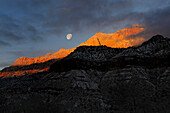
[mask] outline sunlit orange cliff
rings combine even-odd
[[[81,43],[79,46],[87,45],[88,46],[98,46],[99,44],[97,38],[99,39],[102,45],[105,45],[109,47],[116,48],[126,48],[132,46],[138,45],[142,43],[144,40],[144,38],[140,37],[135,38],[135,39],[130,37],[131,35],[135,35],[143,31],[144,29],[144,27],[140,25],[134,25],[130,28],[128,28],[122,29],[114,33],[97,33],[86,41],[86,42]],[[44,56],[40,56],[33,58],[21,57],[15,61],[12,65],[12,66],[21,65],[29,65],[35,63],[39,63],[47,61],[53,59],[59,59],[65,57],[76,49],[76,46],[75,48],[69,49],[60,49],[58,52],[54,53],[49,53]]]
[[[130,28],[125,28],[118,31],[114,33],[97,33],[86,41],[86,42],[81,43],[79,46],[87,45],[88,46],[98,46],[100,40],[101,45],[103,45],[114,48],[125,48],[138,45],[142,43],[145,39],[142,37],[137,37],[133,38],[130,36],[135,35],[143,31],[144,31],[144,27],[140,25],[134,25]],[[44,56],[40,56],[33,58],[21,57],[15,61],[12,65],[13,66],[21,66],[28,65],[36,63],[40,63],[53,59],[60,59],[65,57],[76,49],[76,46],[75,48],[69,49],[60,49],[58,52],[54,53],[49,53]],[[29,72],[30,74],[38,72],[40,72],[43,70],[30,70]],[[0,72],[0,76],[1,76],[5,74]],[[16,71],[16,75],[18,75],[17,73],[21,73]],[[46,68],[45,70],[47,70]]]

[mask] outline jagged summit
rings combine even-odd
[[[154,36],[147,41],[143,43],[142,42],[142,46],[147,44],[150,43],[154,44],[155,43],[161,43],[166,41],[170,41],[170,39],[168,38],[166,38],[161,35],[156,35]]]
[[[142,45],[138,47],[138,51],[145,53],[145,55],[158,55],[156,56],[167,54],[165,53],[169,52],[170,46],[170,40],[169,38],[165,38],[161,35],[156,35],[154,36],[150,39],[142,44]]]

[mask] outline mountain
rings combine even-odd
[[[135,39],[129,37],[132,35],[135,35],[143,31],[144,30],[143,26],[139,25],[134,25],[130,28],[128,28],[122,29],[114,33],[97,33],[86,41],[86,42],[80,44],[78,47],[83,45],[92,46],[98,46],[99,44],[97,38],[99,39],[102,45],[105,45],[109,47],[116,48],[126,48],[132,46],[138,45],[142,43],[145,40],[141,37],[139,37]],[[39,63],[47,61],[53,59],[60,59],[65,57],[75,50],[76,48],[77,47],[70,49],[60,49],[58,52],[54,53],[49,53],[44,56],[40,56],[33,58],[22,57],[16,60],[12,65],[12,66],[25,65],[29,65],[35,63]],[[130,38],[125,38],[128,37]]]
[[[105,46],[81,46],[77,48],[65,58],[56,60],[53,63],[49,64],[50,69],[47,71],[31,75],[0,79],[0,112],[14,112],[21,113],[19,112],[54,113],[56,112],[61,113],[80,113],[84,112],[91,113],[170,113],[170,102],[169,104],[170,96],[170,39],[157,34],[139,46],[124,48],[113,48]],[[42,68],[43,63],[37,66]]]
[[[139,33],[143,31],[144,29],[144,27],[140,25],[134,25],[130,28],[128,28],[122,29],[114,33],[97,33],[86,41],[86,42],[81,43],[78,47],[86,45],[87,46],[99,46],[99,42],[100,41],[101,44],[107,46],[107,47],[118,48],[125,48],[141,44],[144,40],[145,39],[141,37],[135,38],[130,38],[131,36]],[[34,73],[43,72],[41,71],[46,71],[50,68],[48,67],[46,67],[38,69],[34,69],[34,66],[32,65],[30,64],[34,64],[46,62],[53,59],[61,59],[65,57],[75,50],[77,47],[70,49],[61,49],[57,52],[55,53],[49,53],[44,56],[40,56],[33,58],[21,57],[14,62],[11,67],[7,67],[8,69],[11,68],[10,71],[3,71],[7,69],[5,69],[0,72],[0,77],[13,77],[14,75],[18,76],[22,76],[26,74],[30,75]],[[33,66],[32,69],[34,70],[22,70],[22,68],[28,67],[32,66]],[[99,41],[97,40],[99,39]]]

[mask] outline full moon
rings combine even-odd
[[[68,39],[66,40],[70,40],[72,38],[72,34],[67,34],[66,38]]]

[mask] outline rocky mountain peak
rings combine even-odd
[[[161,35],[156,35],[154,36],[147,41],[142,44],[142,46],[145,45],[150,44],[161,43],[166,41],[169,42],[170,40],[169,38],[166,38]]]

